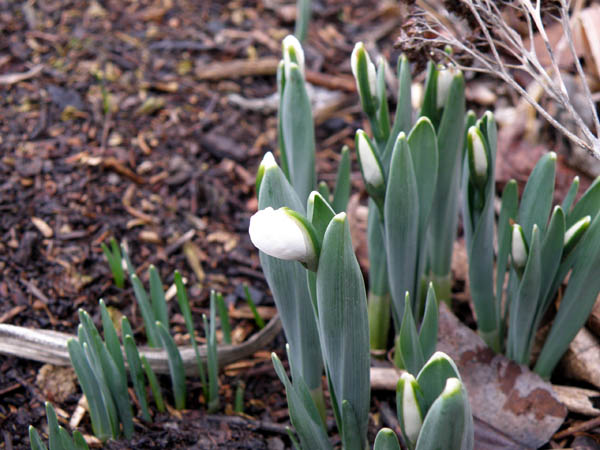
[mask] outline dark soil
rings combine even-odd
[[[0,0],[0,231],[0,323],[76,333],[78,308],[84,308],[97,320],[99,298],[129,318],[138,332],[143,326],[131,289],[116,289],[99,244],[113,236],[127,245],[138,274],[147,284],[147,267],[154,263],[167,287],[173,283],[173,271],[178,270],[186,277],[196,323],[207,310],[210,289],[223,291],[232,310],[245,305],[242,284],[249,284],[255,301],[262,306],[273,307],[256,253],[247,234],[249,217],[255,210],[254,174],[264,152],[277,149],[276,114],[272,109],[244,110],[229,97],[233,93],[248,99],[263,98],[276,92],[273,59],[280,59],[280,39],[293,31],[293,2],[280,0],[179,0],[100,1],[64,0],[18,2]],[[207,415],[198,382],[192,379],[189,388],[189,410],[155,416],[152,423],[137,422],[133,440],[108,443],[104,448],[196,448],[283,449],[291,445],[284,428],[289,425],[285,393],[271,366],[268,351],[275,350],[283,357],[284,340],[281,335],[266,351],[256,356],[242,369],[230,369],[221,376],[222,415]],[[392,47],[403,19],[400,9],[364,0],[314,1],[314,17],[305,48],[309,81],[321,88],[340,89],[343,94],[336,111],[317,116],[317,170],[321,178],[332,184],[340,146],[353,143],[354,129],[368,127],[361,115],[348,62],[354,41],[374,41],[388,61],[395,61],[399,52]],[[28,425],[45,430],[44,400],[52,400],[66,426],[81,395],[78,390],[57,402],[35,382],[42,364],[0,355],[0,449],[29,448]],[[245,382],[245,416],[229,415],[238,381]],[[170,302],[171,329],[182,344],[186,330],[175,302]],[[393,426],[393,415],[385,405],[394,402],[394,394],[378,395],[384,412],[372,420]],[[255,330],[250,320],[237,320],[235,329],[246,335]],[[78,427],[86,435],[92,434],[87,415]],[[231,70],[231,61],[242,61],[243,69]],[[359,177],[355,176],[354,192],[363,188]],[[8,79],[11,74],[25,74],[20,80]],[[163,376],[162,385],[168,392],[169,380]]]

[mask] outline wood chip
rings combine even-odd
[[[40,232],[45,238],[52,238],[54,233],[53,232],[52,228],[42,219],[37,217],[32,217],[31,220],[32,222]]]
[[[552,385],[553,389],[559,399],[567,408],[571,412],[589,416],[596,416],[600,415],[600,410],[594,405],[600,397],[600,392],[598,391],[570,386]]]
[[[195,74],[198,80],[216,80],[238,78],[246,76],[256,76],[275,75],[280,60],[276,58],[263,58],[255,60],[235,60],[224,62],[217,62],[195,68]]]
[[[566,376],[575,379],[587,382],[597,387],[600,387],[600,346],[597,338],[588,330],[584,326],[577,334],[571,343],[560,364]]]
[[[27,71],[22,73],[16,73],[1,75],[0,78],[0,84],[4,84],[9,85],[17,83],[34,77],[38,75],[43,70],[43,65],[39,64]]]
[[[194,272],[198,280],[199,285],[203,283],[205,279],[205,273],[202,267],[201,262],[199,256],[199,250],[195,244],[190,241],[183,243],[183,251],[190,266]]]

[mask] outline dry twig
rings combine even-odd
[[[584,71],[576,53],[571,31],[570,0],[556,0],[552,2],[525,0],[474,0],[444,1],[445,7],[430,0],[418,0],[408,36],[411,45],[424,48],[463,70],[483,72],[500,78],[527,100],[547,121],[576,145],[584,148],[596,158],[600,160],[600,122]],[[581,80],[592,120],[594,131],[586,124],[580,111],[575,108],[565,83],[564,76],[560,71],[557,56],[557,48],[568,47],[573,57],[577,74]],[[550,114],[513,76],[515,70],[526,72],[542,87],[547,95],[564,109],[577,128],[575,132]],[[555,49],[551,44],[546,29],[551,21],[560,23],[563,35]],[[515,14],[524,21],[527,31],[525,40],[506,20],[506,11]],[[550,67],[544,67],[534,46],[534,39],[537,35],[542,40],[550,59]],[[472,60],[472,66],[461,63],[460,56],[466,56]],[[445,52],[447,45],[457,51],[456,55],[450,55]],[[462,24],[455,19],[464,19]]]

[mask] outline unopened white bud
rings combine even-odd
[[[358,42],[355,46],[351,55],[351,66],[352,72],[357,83],[357,88],[361,96],[363,95],[359,83],[359,57],[365,56],[366,61],[367,76],[369,89],[371,97],[376,97],[376,90],[377,82],[376,69],[368,54],[364,45],[362,42]]]
[[[445,106],[450,90],[451,85],[457,70],[452,67],[449,67],[439,71],[437,77],[437,86],[436,105],[438,109],[439,109]]]
[[[286,73],[286,78],[289,78],[290,63],[296,63],[298,66],[303,76],[304,76],[305,66],[305,60],[304,53],[302,47],[300,43],[296,37],[292,35],[287,35],[284,39],[282,43],[284,65]]]
[[[363,130],[358,130],[356,134],[356,141],[359,159],[365,181],[374,187],[378,187],[382,186],[384,182],[384,178],[381,166],[376,156],[375,151],[366,134]]]
[[[518,224],[514,224],[512,233],[511,256],[513,265],[518,269],[524,268],[527,262],[528,252],[526,243],[524,239],[522,227]]]
[[[281,208],[274,210],[271,206],[255,213],[250,219],[249,232],[252,243],[261,251],[271,256],[285,260],[296,260],[312,267],[316,266],[317,256],[314,243],[306,226],[296,215],[297,214],[287,208]]]
[[[402,374],[400,383],[402,383],[402,418],[405,436],[412,444],[416,443],[423,421],[421,410],[416,397],[416,389],[419,389],[416,379],[410,374],[406,372]]]

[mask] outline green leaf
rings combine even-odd
[[[435,350],[437,344],[438,328],[438,303],[436,297],[435,290],[432,283],[430,283],[427,294],[424,314],[419,333],[419,343],[422,350],[424,361],[428,360]]]
[[[317,409],[310,395],[308,388],[301,378],[300,378],[292,384],[285,371],[281,362],[275,353],[272,353],[272,359],[275,370],[280,380],[285,386],[289,412],[291,421],[298,434],[303,449],[322,449],[326,450],[332,448],[328,440],[327,435]]]
[[[223,298],[222,294],[218,293],[216,296],[216,304],[218,312],[220,318],[221,328],[223,335],[223,342],[226,344],[232,344],[231,335],[231,328],[229,320],[228,310]]]
[[[105,302],[101,299],[99,300],[104,335],[107,348],[120,374],[122,380],[126,383],[127,376],[122,351],[116,330],[106,306]]]
[[[148,401],[145,386],[145,380],[137,347],[133,338],[130,334],[123,334],[123,341],[132,382],[142,413],[143,418],[148,423],[151,419],[148,408]],[[123,317],[124,321],[127,318]]]
[[[58,425],[59,442],[56,449],[63,450],[76,450],[71,437],[64,427]]]
[[[79,450],[89,450],[89,448],[82,434],[77,430],[76,429],[73,433],[73,440],[75,448]]]
[[[423,116],[427,117],[435,124],[437,124],[439,119],[439,114],[437,106],[437,85],[438,71],[435,64],[431,61],[428,61],[427,68],[427,72],[422,107],[419,116]]]
[[[379,125],[380,133],[380,138],[382,142],[387,142],[390,134],[390,122],[385,77],[385,60],[381,56],[378,61],[377,74],[377,96],[379,100],[377,115],[377,121]]]
[[[204,363],[200,355],[197,343],[195,337],[195,331],[188,296],[181,275],[177,270],[174,274],[174,279],[176,287],[178,304],[181,312],[183,316],[187,331],[190,337],[190,341],[194,350],[198,367],[198,372],[201,380],[203,393],[205,398],[208,398],[208,392],[207,379],[204,366]]]
[[[385,237],[389,279],[394,308],[398,323],[403,316],[405,294],[408,290],[411,295],[415,295],[415,263],[417,259],[419,228],[419,200],[418,187],[409,146],[404,134],[400,133],[393,152],[384,206],[385,228]]]
[[[307,206],[307,217],[308,219],[315,229],[319,247],[322,247],[323,238],[328,225],[330,221],[336,213],[332,207],[322,195],[315,191],[312,191],[308,199]]]
[[[417,331],[415,322],[410,305],[410,297],[407,291],[405,299],[405,303],[404,314],[399,334],[399,347],[396,348],[400,350],[404,368],[411,374],[417,373],[421,369],[425,362]]]
[[[572,206],[575,199],[576,198],[580,183],[580,180],[578,176],[575,176],[569,189],[569,190],[564,198],[561,206],[564,211],[568,216],[570,212]]]
[[[416,450],[432,450],[436,449],[455,450],[473,450],[473,428],[467,394],[461,382],[455,378],[449,378],[443,392],[435,401],[425,417],[417,443]]]
[[[536,312],[539,306],[542,278],[542,269],[540,231],[535,224],[533,228],[527,263],[518,289],[516,297],[510,306],[510,319],[507,344],[507,356],[518,363],[527,365],[529,362],[531,347],[533,343],[534,332],[532,328]]]
[[[114,436],[109,415],[109,411],[97,377],[94,374],[84,353],[82,345],[76,339],[68,339],[67,346],[71,363],[76,373],[79,382],[88,402],[93,431],[95,436],[102,441]],[[111,400],[110,404],[114,407]]]
[[[461,179],[465,112],[464,79],[460,71],[454,77],[437,131],[437,139],[439,154],[437,181],[430,222],[430,231],[428,264],[430,268],[437,277],[444,277],[449,274],[454,242],[456,237],[458,224],[459,198]],[[426,115],[436,125],[436,120],[422,111],[422,115]],[[432,107],[436,107],[434,98]],[[444,302],[448,299],[437,299]]]
[[[496,261],[496,314],[500,321],[500,340],[502,343],[505,326],[505,322],[507,318],[506,309],[501,311],[502,306],[503,288],[506,276],[509,255],[511,251],[511,241],[512,231],[511,222],[516,220],[518,212],[518,187],[516,182],[513,178],[505,186],[502,195],[501,207],[498,222],[498,251]]]
[[[575,222],[588,215],[594,218],[600,210],[600,177],[597,177],[592,184],[573,207],[571,212],[567,216],[567,221],[566,225],[568,230]]]
[[[260,329],[264,328],[265,326],[264,320],[262,318],[259,314],[255,304],[250,293],[248,286],[244,283],[243,287],[246,299],[247,302],[251,310],[255,320],[255,322]],[[312,273],[314,272],[309,272]]]
[[[150,297],[155,320],[161,322],[168,329],[169,323],[166,300],[162,282],[159,273],[154,265],[150,265],[149,269],[150,289]]]
[[[99,334],[90,316],[80,308],[79,313],[79,317],[88,340],[91,344],[90,348],[95,355],[94,357],[100,364],[100,370],[96,372],[96,376],[100,376],[110,391],[110,396],[113,400],[116,407],[116,411],[123,426],[123,433],[125,437],[129,439],[133,433],[133,414],[131,405],[128,394],[126,377],[123,377],[105,344],[101,339]]]
[[[388,173],[393,147],[400,132],[408,133],[412,125],[412,111],[411,90],[412,80],[409,61],[404,54],[399,57],[397,65],[398,81],[397,103],[393,126],[385,148],[382,154],[382,163],[387,174]]]
[[[375,440],[373,450],[401,450],[400,444],[398,439],[394,431],[388,428],[381,428],[377,434]]]
[[[140,280],[137,275],[133,274],[130,278],[139,307],[143,318],[149,347],[160,347],[160,338],[155,324],[156,320],[153,309],[152,309],[146,292]]]
[[[538,162],[529,177],[522,196],[519,211],[519,223],[522,227],[525,235],[528,239],[532,234],[533,225],[537,225],[541,233],[544,233],[552,205],[555,179],[556,161],[556,154],[551,152],[544,155]]]
[[[340,162],[339,160],[335,187],[333,196],[332,207],[336,213],[342,212],[346,210],[350,194],[351,187],[350,176],[351,169],[350,152],[348,146],[344,145],[341,151]]]
[[[122,259],[120,249],[116,240],[113,236],[110,240],[111,249],[109,249],[107,245],[101,242],[101,247],[106,258],[109,264],[115,283],[118,288],[124,288],[124,272],[122,266]]]
[[[551,303],[553,295],[550,291],[560,265],[564,247],[563,245],[566,231],[566,222],[565,215],[561,207],[556,206],[552,215],[544,237],[541,244],[541,261],[543,265],[541,272],[541,286],[539,304],[533,324],[533,328],[532,333],[535,335],[538,326]],[[531,337],[533,342],[534,336]]]
[[[346,400],[352,405],[357,425],[357,435],[361,438],[360,442],[366,442],[370,395],[369,372],[370,360],[368,344],[369,336],[365,287],[360,268],[353,250],[347,217],[345,213],[340,213],[332,219],[325,233],[316,283],[319,317],[319,327],[323,354],[329,371],[331,386],[334,391],[339,411],[343,411],[342,401]]]
[[[212,413],[216,412],[220,406],[218,391],[219,384],[218,375],[218,360],[216,334],[216,313],[215,302],[216,294],[213,289],[210,296],[210,322],[204,314],[203,319],[207,342],[207,357],[208,379],[208,389],[209,393],[208,400],[208,411]]]
[[[460,379],[460,375],[458,369],[452,359],[442,352],[436,352],[429,359],[416,377],[417,382],[423,393],[423,412],[425,415],[435,400],[442,392],[446,384],[447,379],[454,377]]]
[[[38,432],[37,431],[31,424],[29,427],[29,434],[31,450],[48,450],[41,439]]]
[[[419,286],[418,282],[424,272],[427,253],[427,247],[426,242],[430,219],[436,187],[438,172],[438,147],[436,133],[430,120],[425,117],[420,117],[408,136],[408,144],[410,149],[417,186],[419,206],[418,211],[419,218],[418,223],[417,259],[414,264],[417,268],[415,287]],[[416,306],[421,298],[420,292],[415,288],[413,295],[414,310],[418,318],[422,310],[422,305],[417,308]]]
[[[600,278],[597,273],[600,266],[600,214],[597,214],[592,223],[584,235],[580,243],[581,253],[574,265],[569,281],[553,324],[536,364],[535,371],[545,378],[549,378],[554,368],[579,330],[585,322],[592,308],[600,290]]]
[[[291,63],[288,73],[289,79],[285,79],[285,85],[281,107],[281,126],[286,156],[290,172],[290,180],[301,200],[305,201],[316,184],[315,163],[315,149],[314,126],[310,102],[307,94],[303,77],[297,65]]]
[[[59,432],[59,426],[56,414],[54,409],[50,402],[45,402],[45,408],[48,426],[49,444],[49,450],[67,450],[62,448],[61,442],[61,438]]]
[[[361,435],[361,429],[358,424],[355,412],[350,402],[344,399],[342,402],[342,420],[344,425],[342,431],[342,438],[343,448],[346,450],[364,450],[366,441],[366,435]]]
[[[320,181],[317,186],[317,190],[319,194],[325,198],[330,198],[331,193],[327,184],[325,181]]]
[[[277,88],[279,101],[278,114],[278,146],[280,151],[281,169],[288,180],[290,180],[290,172],[285,143],[283,132],[283,123],[282,119],[283,115],[283,100],[284,98],[283,93],[286,85],[285,72],[285,65],[283,60],[281,60],[278,65],[277,70]],[[260,171],[257,175],[257,182],[256,186],[257,196],[259,195],[261,178],[260,176]]]
[[[160,413],[164,413],[166,409],[160,386],[157,379],[156,375],[147,360],[146,356],[142,354],[140,358],[153,395],[154,400],[157,408]]]
[[[185,408],[186,389],[185,372],[182,359],[176,344],[174,340],[166,328],[162,323],[157,321],[156,324],[163,346],[166,351],[168,359],[168,364],[172,383],[175,402],[175,407],[180,410]]]

